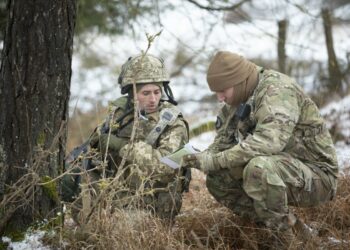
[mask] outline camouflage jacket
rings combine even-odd
[[[228,168],[234,171],[234,167],[244,167],[253,157],[282,154],[286,154],[298,159],[312,168],[317,167],[328,173],[337,176],[338,170],[338,164],[335,149],[332,140],[318,109],[314,102],[306,95],[298,84],[291,78],[281,73],[271,70],[264,70],[258,66],[259,74],[259,81],[257,86],[252,95],[247,102],[251,107],[251,111],[246,119],[239,120],[238,122],[233,122],[236,110],[232,106],[226,105],[222,108],[217,121],[217,135],[213,143],[208,150],[214,153],[217,160],[222,168]]]
[[[119,152],[119,159],[114,159],[119,163],[122,157],[126,154],[127,163],[134,168],[134,171],[137,172],[140,177],[152,177],[152,180],[159,180],[160,182],[167,183],[175,179],[176,171],[160,162],[160,158],[169,154],[175,151],[186,144],[189,139],[187,122],[185,121],[180,113],[174,122],[166,127],[152,146],[145,141],[147,136],[153,128],[157,125],[160,118],[160,112],[164,109],[177,109],[177,107],[165,101],[161,103],[158,111],[150,114],[145,115],[139,119],[137,124],[134,143],[130,149],[128,144],[121,148]],[[134,112],[132,112],[116,125],[116,121],[125,113],[125,106],[127,101],[126,97],[121,97],[109,105],[109,115],[104,123],[105,124],[110,124],[111,134],[112,134],[129,142],[134,124]],[[97,130],[96,134],[100,134],[104,125],[101,125]]]

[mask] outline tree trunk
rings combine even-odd
[[[334,49],[333,41],[332,28],[332,23],[330,10],[326,8],[325,8],[323,9],[322,10],[322,16],[324,28],[326,45],[327,46],[328,58],[328,62],[329,80],[328,89],[333,92],[338,92],[342,90],[342,76],[338,63]]]
[[[56,215],[59,208],[58,189],[54,181],[50,184],[41,184],[55,177],[63,168],[66,137],[66,124],[68,117],[68,104],[70,93],[71,65],[74,29],[76,14],[76,0],[8,0],[8,18],[5,35],[0,73],[0,210],[0,235],[9,231],[21,231],[36,220],[49,219]]]
[[[286,52],[285,47],[286,41],[287,27],[288,23],[287,20],[282,20],[278,22],[278,61],[279,71],[282,73],[287,73],[286,70]]]

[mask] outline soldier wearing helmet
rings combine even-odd
[[[91,179],[98,183],[105,178],[118,176],[117,187],[115,187],[113,196],[117,207],[136,207],[149,210],[161,218],[172,220],[179,213],[182,203],[182,192],[188,189],[190,178],[190,171],[175,170],[161,163],[160,158],[173,152],[186,144],[189,139],[188,126],[177,106],[169,86],[170,80],[162,59],[146,54],[129,58],[123,65],[118,81],[121,88],[121,93],[126,95],[110,103],[109,108],[109,114],[104,123],[95,129],[90,141],[91,152],[97,152],[97,156],[93,157],[92,164],[94,168],[89,174]],[[137,121],[135,121],[135,99],[138,103],[137,110]],[[119,169],[123,156],[126,160],[126,164]],[[133,130],[135,134],[134,141],[130,144],[130,140]],[[98,191],[98,185],[94,184],[93,188]],[[107,159],[107,165],[101,164]],[[162,96],[168,96],[164,101]],[[136,92],[132,89],[136,85]],[[80,220],[76,215],[76,220]]]

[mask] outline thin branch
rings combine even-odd
[[[181,41],[181,39],[179,38],[173,33],[169,29],[168,31],[181,45],[193,51],[193,56],[189,57],[185,62],[180,65],[179,66],[176,70],[170,73],[170,78],[172,78],[180,75],[184,69],[194,61],[194,59],[203,54],[203,53],[206,49],[206,43],[209,39],[210,35],[212,34],[213,28],[215,26],[211,25],[206,35],[204,36],[203,43],[200,49],[196,50],[194,50],[187,44]]]
[[[220,7],[208,6],[210,5],[205,6],[201,4],[196,1],[192,0],[186,0],[189,2],[202,9],[204,9],[210,11],[232,11],[239,8],[242,5],[246,2],[250,2],[252,0],[243,0],[239,2],[238,3],[231,6],[223,7],[225,6]]]
[[[114,177],[112,181],[108,183],[106,187],[102,190],[92,206],[89,213],[86,217],[85,223],[88,223],[91,217],[103,198],[107,195],[110,190],[113,190],[113,186],[119,182],[119,178],[121,177],[125,170],[124,166],[126,163],[127,157],[131,150],[133,146],[135,139],[136,134],[136,130],[139,124],[139,105],[138,101],[136,97],[136,82],[137,76],[140,72],[136,72],[136,75],[134,76],[133,85],[134,107],[134,122],[131,134],[131,137],[127,145],[126,154],[124,154],[121,162],[118,167],[116,176]],[[160,31],[154,35],[150,35],[146,33],[147,41],[148,43],[145,52],[142,51],[142,58],[139,63],[142,63],[144,57],[148,52],[152,44],[156,37],[160,36],[162,31]]]

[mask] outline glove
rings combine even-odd
[[[99,138],[99,148],[102,154],[104,155],[106,151],[107,145],[107,141],[108,143],[108,149],[109,151],[118,152],[122,147],[128,143],[128,142],[126,139],[120,138],[112,134],[101,134]],[[108,142],[108,138],[109,136],[109,140]]]
[[[208,173],[210,171],[220,170],[220,166],[218,162],[215,158],[211,153],[205,151],[205,152],[200,153],[196,154],[191,154],[183,156],[182,161],[182,167],[187,168],[195,168],[200,170],[204,172],[204,173]]]

